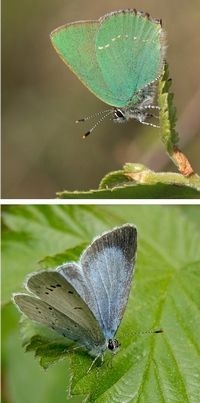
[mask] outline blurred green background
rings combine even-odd
[[[2,106],[3,124],[3,175],[2,192],[3,198],[54,198],[56,191],[96,188],[102,176],[111,170],[117,170],[126,162],[138,162],[146,164],[153,170],[174,170],[165,155],[164,147],[160,143],[158,131],[132,121],[125,125],[118,125],[108,120],[98,127],[88,139],[82,141],[82,134],[92,126],[93,121],[77,125],[73,122],[77,119],[103,110],[108,107],[93,96],[66,67],[56,54],[49,40],[49,33],[55,28],[68,22],[87,19],[96,19],[108,12],[123,8],[134,8],[147,11],[154,17],[163,18],[163,25],[167,32],[168,49],[167,54],[178,113],[178,127],[181,137],[180,145],[187,155],[196,171],[200,171],[199,149],[200,145],[199,133],[200,129],[200,85],[199,81],[200,61],[199,51],[200,47],[199,25],[200,17],[200,0],[187,1],[157,0],[124,1],[117,0],[94,2],[90,0],[59,0],[55,1],[23,0],[2,0],[2,76],[3,98]]]

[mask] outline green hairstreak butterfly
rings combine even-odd
[[[162,72],[164,62],[165,48],[164,32],[161,24],[161,20],[151,18],[148,13],[138,12],[134,9],[126,9],[109,13],[97,20],[91,21],[80,21],[67,24],[56,29],[51,34],[51,42],[61,58],[91,92],[107,104],[112,106],[113,108],[106,111],[104,117],[111,114],[114,121],[123,122],[131,119],[135,119],[144,124],[155,126],[151,123],[146,122],[147,117],[153,116],[149,112],[150,109],[158,109],[153,103],[156,90],[156,83]],[[85,134],[86,137],[93,129]]]

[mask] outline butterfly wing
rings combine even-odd
[[[129,10],[115,12],[107,16],[103,19],[96,36],[96,45],[97,59],[106,83],[116,100],[115,106],[126,106],[131,100],[134,105],[134,96],[137,102],[137,93],[146,86],[155,81],[160,76],[163,63],[164,52],[163,39],[163,32],[159,21],[151,19],[143,13],[139,13]]]
[[[102,329],[106,339],[112,338],[116,331],[122,318],[127,302],[130,290],[135,260],[135,256],[137,243],[137,232],[134,226],[126,224],[104,234],[95,240],[86,250],[81,257],[80,262],[81,270],[68,270],[68,265],[64,265],[58,269],[66,279],[75,287],[97,319]]]
[[[105,340],[97,321],[93,314],[72,285],[69,284],[62,274],[56,271],[50,270],[36,273],[30,276],[27,282],[27,289],[36,295],[38,298],[22,294],[17,294],[13,297],[22,312],[26,314],[29,318],[52,328],[61,334],[73,340],[77,340],[90,349],[97,344],[101,346],[105,344]]]
[[[59,334],[70,339],[80,343],[82,346],[87,346],[89,340],[91,340],[90,334],[85,329],[69,318],[45,302],[35,297],[30,296],[25,294],[14,294],[14,300],[21,312],[25,314],[30,319],[48,327],[54,330]]]
[[[50,38],[55,49],[66,65],[73,71],[86,87],[99,98],[103,100],[104,102],[114,104],[114,100],[112,94],[104,80],[103,76],[98,64],[96,57],[95,41],[96,35],[99,25],[99,21],[84,21],[65,25],[58,28],[51,33]]]
[[[96,21],[85,21],[68,24],[57,29],[51,33],[51,40],[54,47],[62,59],[68,66],[89,89],[93,93],[107,104],[117,107],[127,106],[127,102],[134,101],[133,94],[151,83],[159,77],[163,63],[164,52],[163,39],[163,32],[158,21],[149,19],[141,13],[137,13],[133,10],[124,10],[110,13]]]

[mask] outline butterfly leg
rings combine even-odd
[[[140,121],[141,124],[142,122],[142,124],[156,128],[160,128],[160,126],[159,125],[155,125],[155,124],[143,121]]]
[[[156,105],[147,105],[142,108],[144,109],[148,109],[159,110],[160,112],[160,107]],[[147,117],[155,117],[153,118],[159,119],[159,116],[152,114],[148,114]]]
[[[160,107],[157,105],[147,105],[142,107],[144,108],[142,109],[155,109],[160,110]]]
[[[92,363],[87,371],[88,374],[92,368],[93,367],[95,363],[98,359],[98,358],[102,357],[101,358],[103,364],[103,354],[100,354],[96,356],[92,362]]]

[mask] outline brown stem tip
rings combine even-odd
[[[181,174],[187,177],[195,173],[190,163],[187,158],[180,150],[177,146],[174,146],[172,156],[172,158],[176,164]]]

